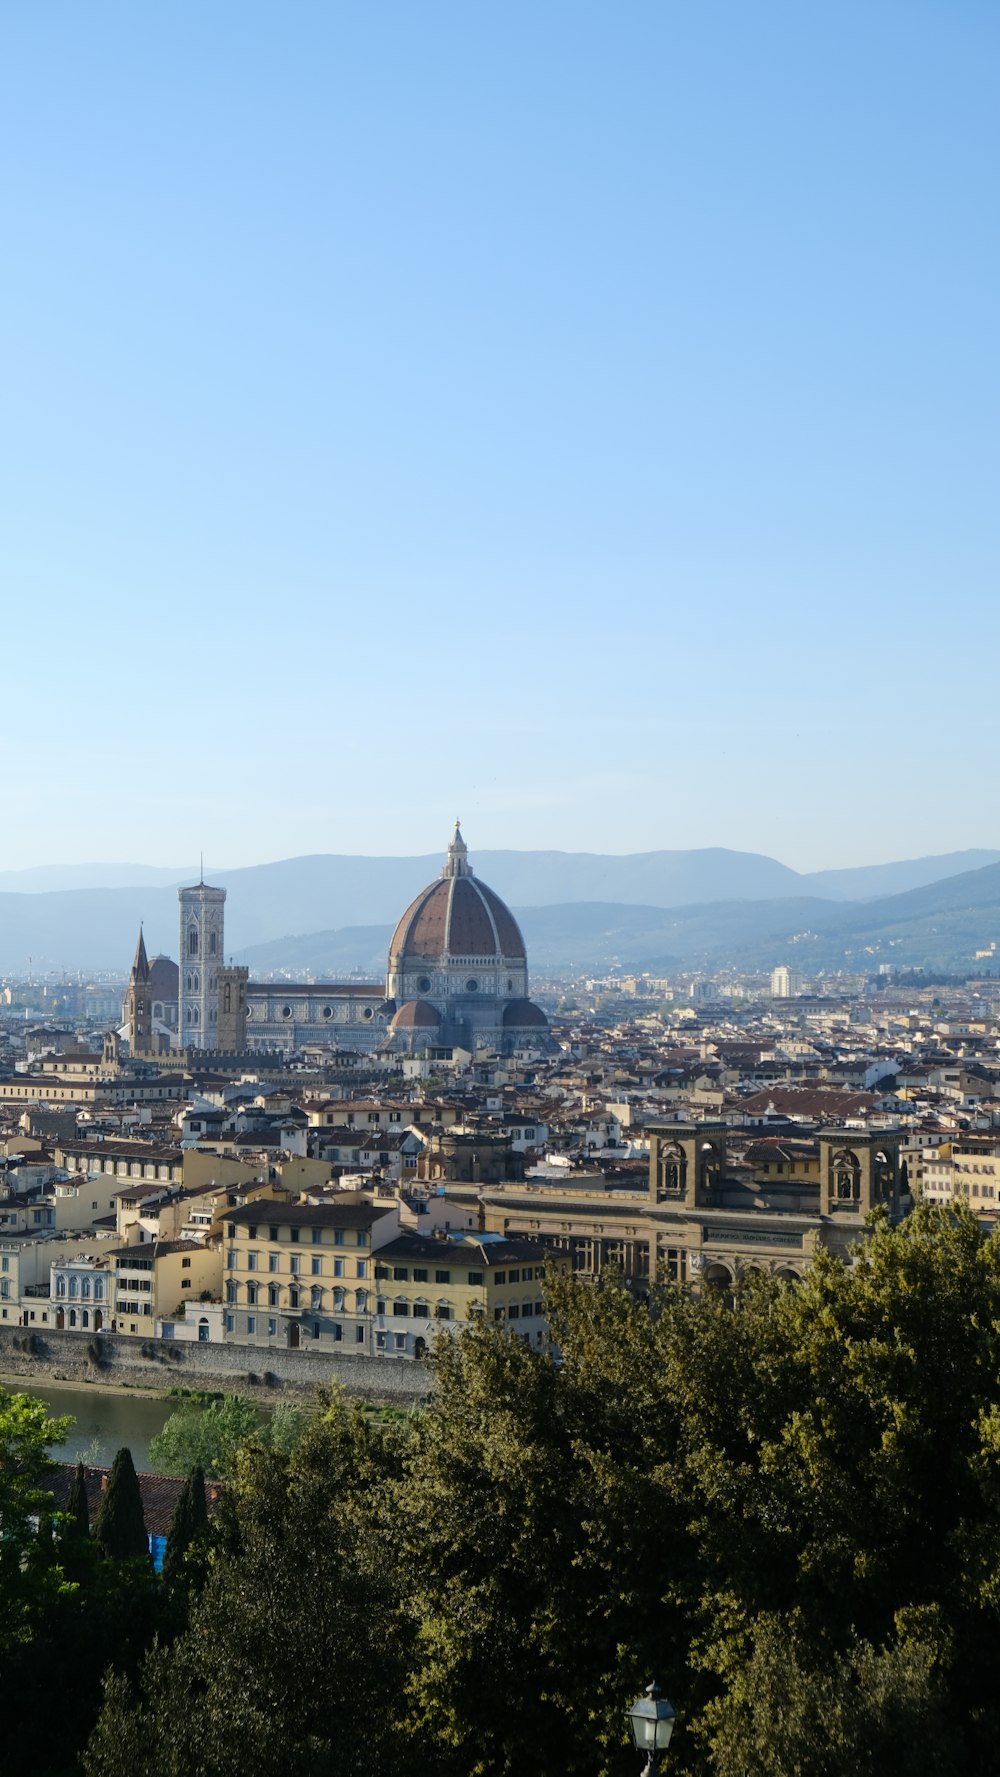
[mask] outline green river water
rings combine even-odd
[[[4,1385],[12,1392],[24,1392],[44,1401],[52,1416],[72,1415],[75,1421],[64,1444],[52,1447],[51,1453],[61,1461],[81,1461],[98,1466],[109,1466],[118,1449],[125,1444],[130,1448],[136,1469],[148,1472],[150,1441],[162,1428],[166,1420],[181,1403],[178,1399],[146,1397],[126,1390],[104,1390],[94,1387],[51,1386],[46,1381],[29,1378],[8,1378]]]

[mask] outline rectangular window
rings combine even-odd
[[[182,1257],[182,1269],[190,1269],[192,1261],[190,1257]]]
[[[254,1282],[247,1285],[247,1299],[249,1304],[256,1305],[258,1298],[258,1287]]]
[[[335,1246],[341,1246],[345,1244],[345,1235],[343,1229],[335,1229],[333,1238]]]
[[[344,1259],[336,1258],[333,1263],[333,1273],[335,1278],[339,1278],[344,1276]]]
[[[235,1328],[235,1316],[228,1313],[225,1316],[225,1329],[227,1333],[232,1333]]]
[[[322,1241],[322,1230],[319,1228],[313,1228],[311,1235],[312,1245],[320,1245]]]
[[[311,1274],[314,1276],[320,1276],[322,1273],[322,1261],[320,1257],[314,1256],[311,1261]]]
[[[268,1269],[270,1273],[277,1273],[279,1268],[279,1255],[272,1253],[267,1257],[269,1258]]]
[[[355,1328],[355,1336],[357,1345],[365,1343],[365,1325],[358,1323]]]
[[[506,1273],[502,1271],[495,1272],[494,1281],[495,1285],[504,1285],[506,1282]]]
[[[268,1335],[271,1337],[275,1337],[277,1333],[277,1322],[276,1318],[268,1318]]]
[[[235,1250],[231,1248],[227,1253],[227,1268],[233,1271],[237,1266],[237,1255]]]
[[[470,1272],[467,1280],[470,1287],[482,1286],[483,1282],[483,1274],[480,1270],[475,1272]]]
[[[404,1351],[406,1343],[406,1335],[401,1333],[394,1334],[395,1347],[397,1351]]]
[[[508,1309],[507,1314],[507,1319],[512,1320],[519,1318],[519,1308],[517,1304],[511,1304]]]
[[[363,1279],[367,1277],[367,1260],[359,1260],[357,1263],[357,1277]]]
[[[258,1256],[256,1251],[250,1251],[247,1256],[247,1269],[252,1272],[257,1270],[257,1262]]]
[[[404,1266],[395,1266],[393,1269],[393,1277],[394,1281],[408,1281],[408,1268]]]
[[[293,1243],[297,1243],[299,1240],[300,1231],[298,1227],[292,1227],[290,1230],[290,1238]]]
[[[413,1306],[413,1314],[415,1318],[429,1318],[429,1305],[425,1302],[416,1302]]]
[[[427,1283],[429,1275],[427,1268],[415,1268],[413,1274],[413,1281],[417,1283]]]
[[[248,1228],[248,1237],[252,1240],[256,1240],[258,1236],[258,1230],[256,1225],[250,1225]]]
[[[248,1335],[255,1335],[256,1331],[256,1317],[253,1315],[249,1315],[247,1319],[247,1331]]]
[[[517,1284],[520,1280],[520,1271],[517,1269],[511,1269],[508,1275],[508,1281],[512,1284]]]
[[[447,1269],[438,1269],[435,1273],[435,1280],[436,1284],[450,1284],[451,1280],[451,1272]]]
[[[273,1242],[277,1242],[279,1239],[279,1229],[275,1226],[270,1226],[268,1232],[269,1239]]]

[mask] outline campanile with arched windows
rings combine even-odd
[[[218,1046],[218,976],[224,958],[224,919],[225,889],[210,886],[201,881],[196,885],[178,890],[179,912],[179,932],[178,1035],[180,1047],[214,1051]]]

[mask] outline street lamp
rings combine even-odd
[[[637,1751],[648,1754],[642,1777],[653,1777],[658,1768],[660,1754],[667,1749],[674,1726],[675,1712],[669,1701],[664,1697],[655,1681],[646,1688],[646,1692],[629,1707],[628,1714],[633,1740]]]

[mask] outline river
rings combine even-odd
[[[61,1461],[81,1461],[96,1466],[109,1466],[117,1450],[125,1444],[130,1448],[136,1470],[149,1472],[149,1445],[171,1415],[183,1402],[178,1398],[150,1397],[124,1390],[105,1390],[89,1386],[83,1388],[55,1385],[31,1378],[7,1378],[4,1384],[11,1392],[23,1392],[43,1400],[53,1416],[72,1415],[74,1419],[65,1443],[51,1446],[51,1454]]]

